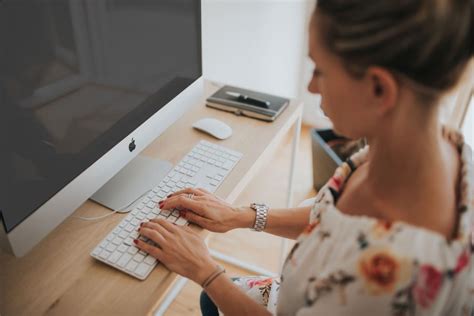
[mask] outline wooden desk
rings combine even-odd
[[[178,276],[159,264],[145,281],[140,281],[129,276],[90,257],[89,253],[106,234],[126,215],[117,214],[95,222],[90,222],[70,217],[52,232],[26,256],[22,258],[16,258],[0,251],[0,312],[1,316],[16,315],[36,315],[40,314],[57,315],[136,315],[151,314],[158,307],[166,293]],[[170,161],[175,165],[199,140],[204,139],[241,152],[245,155],[215,193],[232,203],[255,174],[262,164],[266,162],[280,141],[295,123],[299,124],[302,113],[302,103],[293,100],[290,105],[275,122],[269,123],[242,117],[205,107],[203,98],[193,106],[191,110],[168,129],[141,154]],[[192,123],[203,117],[213,117],[221,120],[231,126],[234,132],[232,137],[221,142],[191,128]],[[87,201],[72,215],[87,216],[98,216],[109,211],[93,202]],[[218,89],[216,85],[206,83],[206,96]],[[197,227],[193,227],[205,236],[208,232]]]

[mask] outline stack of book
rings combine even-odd
[[[226,85],[220,89],[206,100],[206,106],[230,112],[232,112],[237,115],[242,115],[266,121],[274,121],[289,104],[289,99],[254,91]]]

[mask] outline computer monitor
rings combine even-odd
[[[202,98],[203,91],[201,47],[201,1],[195,0],[0,0],[0,212],[1,220],[0,237],[16,256],[22,256],[57,226],[198,100]]]

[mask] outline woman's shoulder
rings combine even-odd
[[[344,288],[348,299],[342,303],[356,308],[360,302],[364,307],[370,302],[380,306],[384,311],[387,307],[394,315],[397,310],[407,312],[413,308],[421,308],[431,311],[445,310],[443,306],[459,306],[473,300],[474,291],[474,255],[469,233],[463,233],[457,240],[449,241],[440,234],[424,229],[397,222],[388,222],[365,216],[354,216],[341,213],[333,205],[320,210],[297,241],[288,258],[284,275],[298,275],[299,282],[304,284],[305,295],[317,312],[324,309],[326,299],[333,300],[338,298],[329,298],[329,290]],[[382,302],[380,296],[386,297]],[[390,301],[388,305],[386,299]]]

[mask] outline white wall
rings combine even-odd
[[[203,70],[205,78],[226,83],[288,97],[296,97],[300,94],[302,56],[307,53],[305,47],[306,11],[308,0],[203,0],[203,10],[202,14],[203,28]]]
[[[305,103],[305,114],[304,121],[313,125],[327,125],[327,121],[322,120],[319,108],[319,97],[307,93],[306,88],[312,72],[312,66],[307,56],[308,52],[308,46],[307,42],[309,17],[315,4],[314,0],[203,0],[203,10],[202,14],[203,26],[203,69],[204,77],[208,79],[229,84],[262,91],[282,96],[302,99]]]

